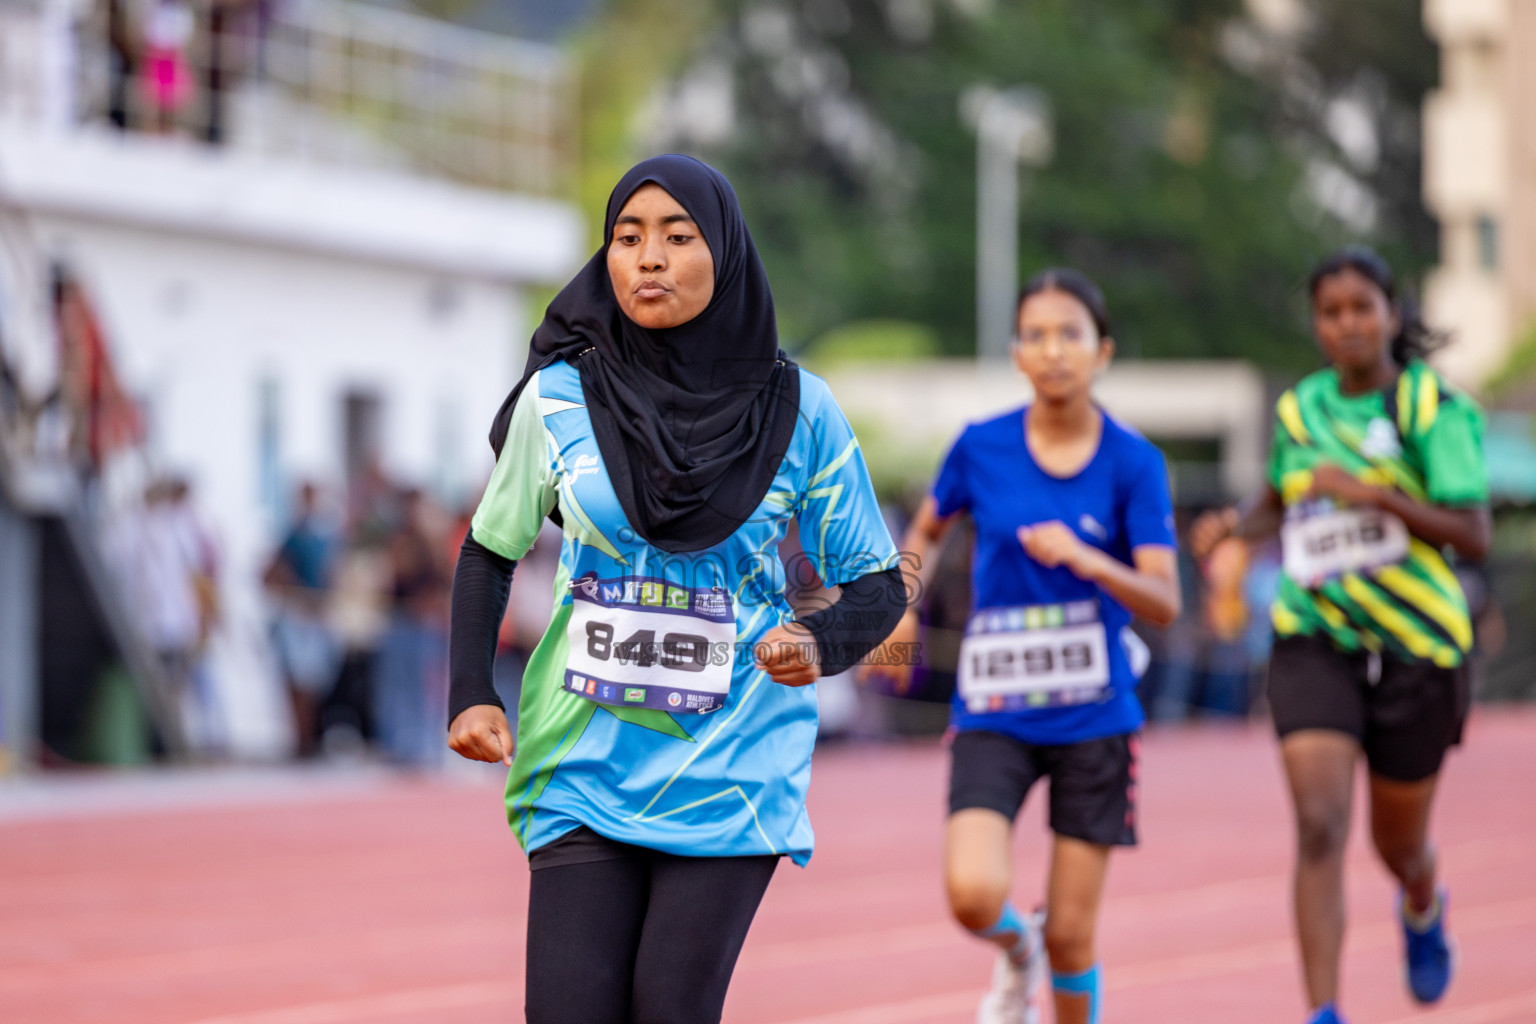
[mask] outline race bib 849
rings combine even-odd
[[[721,588],[689,588],[660,579],[633,577],[603,580],[592,573],[572,582],[572,613],[566,630],[569,648],[564,687],[595,702],[617,706],[646,707],[677,713],[705,713],[722,707],[730,688],[736,627],[734,609],[729,594]]]

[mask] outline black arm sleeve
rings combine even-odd
[[[500,625],[506,609],[515,562],[499,555],[477,542],[469,531],[463,542],[453,580],[449,645],[449,697],[448,724],[463,710],[475,705],[486,704],[505,707],[493,686],[493,670]]]
[[[840,598],[830,606],[797,621],[810,631],[818,646],[822,676],[835,675],[851,667],[890,635],[906,610],[906,588],[901,568],[866,574],[842,586]]]

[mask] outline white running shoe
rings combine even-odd
[[[999,951],[990,989],[980,1004],[976,1019],[977,1024],[1040,1024],[1042,1017],[1042,1001],[1046,977],[1046,960],[1041,932],[1042,914],[1034,913],[1025,917],[1027,954],[1022,963],[1015,964],[1006,952]]]

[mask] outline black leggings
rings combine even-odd
[[[527,1024],[718,1024],[736,959],[779,858],[771,856],[713,858],[677,856],[603,840],[608,849],[605,858],[541,866],[536,853],[531,874],[525,1011]]]

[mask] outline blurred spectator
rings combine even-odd
[[[335,569],[330,622],[341,651],[341,662],[334,686],[320,708],[320,726],[323,748],[330,754],[342,755],[361,751],[366,742],[377,739],[374,711],[374,674],[381,639],[388,624],[391,575],[387,553],[376,547],[358,547],[349,540],[338,553]]]
[[[449,579],[438,539],[442,533],[431,528],[433,511],[423,493],[413,487],[400,494],[400,524],[386,544],[390,567],[392,604],[389,624],[382,637],[375,669],[374,715],[381,750],[388,760],[406,767],[429,767],[437,762],[446,746],[447,630]]]
[[[299,488],[293,520],[264,572],[263,582],[274,605],[271,632],[274,650],[292,705],[297,755],[306,759],[318,753],[320,738],[319,708],[334,688],[342,659],[342,646],[326,620],[337,556],[338,540],[335,529],[320,512],[318,488],[307,481]]]
[[[1250,617],[1246,586],[1249,565],[1247,547],[1243,541],[1230,540],[1217,546],[1203,567],[1207,589],[1202,608],[1204,614],[1205,668],[1200,698],[1202,711],[1240,717],[1247,714],[1250,704],[1250,668],[1246,638]]]
[[[207,652],[222,619],[219,582],[220,562],[218,546],[211,531],[197,509],[191,493],[191,485],[184,477],[172,476],[166,480],[166,515],[183,548],[192,552],[191,583],[198,616],[198,638],[191,664],[188,712],[190,716],[188,735],[195,749],[206,754],[222,754],[227,747],[227,736]]]
[[[144,30],[144,75],[142,81],[153,130],[164,135],[174,131],[177,116],[193,95],[193,75],[188,65],[187,48],[192,39],[194,20],[190,8],[180,0],[157,0]]]
[[[1198,568],[1182,546],[1177,555],[1181,592],[1184,597],[1184,610],[1179,619],[1165,629],[1155,629],[1138,622],[1134,627],[1147,643],[1151,654],[1151,665],[1141,678],[1138,693],[1148,718],[1157,721],[1179,721],[1188,717],[1199,699],[1204,590]],[[1176,511],[1182,534],[1185,518],[1183,511]]]
[[[136,38],[129,14],[129,0],[106,0],[106,38],[108,54],[108,121],[119,130],[131,127],[133,102],[132,87],[138,68]]]
[[[273,0],[208,0],[202,76],[206,114],[201,134],[205,142],[216,145],[225,143],[228,133],[228,103],[239,80],[246,77],[259,77],[265,73],[266,37],[273,12]]]
[[[180,479],[160,478],[147,486],[130,547],[123,553],[130,560],[125,578],[133,589],[130,606],[136,611],[143,634],[155,653],[169,689],[168,698],[195,749],[206,751],[216,747],[221,739],[209,724],[216,720],[206,677],[199,678],[201,653],[217,620],[217,563],[211,541],[192,511],[188,484]]]
[[[64,265],[53,266],[54,311],[59,342],[62,389],[70,420],[70,448],[79,462],[93,475],[98,475],[111,455],[138,442],[143,430],[138,406],[124,390],[117,377],[103,331],[84,289]]]
[[[402,503],[403,492],[397,489],[376,459],[370,458],[361,468],[350,476],[348,483],[348,503],[347,518],[350,543],[361,548],[384,547],[400,528],[403,516]]]
[[[1278,541],[1272,541],[1257,547],[1250,547],[1248,569],[1245,580],[1246,600],[1250,613],[1244,639],[1250,683],[1249,690],[1252,696],[1250,710],[1264,704],[1264,690],[1270,651],[1274,638],[1270,610],[1276,598],[1281,578],[1281,555]]]
[[[1459,562],[1453,569],[1465,596],[1473,629],[1473,645],[1467,669],[1469,676],[1469,697],[1481,694],[1489,662],[1497,658],[1504,649],[1508,638],[1508,624],[1501,607],[1493,591],[1489,567],[1485,564]]]
[[[1138,691],[1149,717],[1161,721],[1180,721],[1195,714],[1246,717],[1259,702],[1271,638],[1269,613],[1279,576],[1277,548],[1269,546],[1250,551],[1240,544],[1220,545],[1202,567],[1181,550],[1179,564],[1185,601],[1185,614],[1166,630],[1141,630],[1152,651],[1152,664]],[[1187,525],[1188,514],[1179,512],[1180,525]]]

